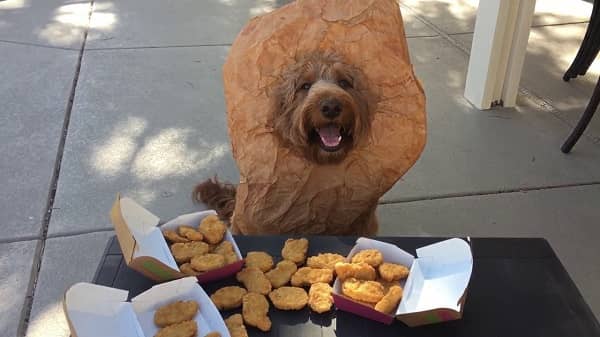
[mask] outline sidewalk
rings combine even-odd
[[[220,71],[230,44],[248,19],[289,2],[285,0],[214,0],[146,1],[0,0],[0,99],[3,103],[0,115],[0,179],[4,186],[0,198],[0,294],[4,305],[0,312],[0,337],[65,337],[69,335],[60,301],[65,289],[75,282],[91,280],[106,243],[113,234],[107,214],[118,191],[137,200],[164,219],[195,210],[189,195],[195,183],[215,174],[235,182],[239,175],[229,149]],[[400,1],[410,50],[416,72],[426,87],[428,120],[428,144],[420,160],[383,199],[379,211],[382,235],[402,235],[543,237],[548,239],[596,315],[600,319],[600,293],[596,285],[600,277],[598,238],[600,234],[600,117],[594,119],[570,155],[563,155],[559,149],[586,105],[600,73],[600,62],[594,63],[587,75],[566,83],[560,79],[577,52],[591,11],[591,1],[577,0],[564,1],[538,0],[517,108],[477,111],[462,96],[476,11],[477,0]]]

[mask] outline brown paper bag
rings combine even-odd
[[[424,148],[426,137],[425,99],[423,90],[415,76],[409,57],[400,10],[395,0],[298,0],[263,16],[252,19],[240,33],[232,46],[223,69],[229,133],[240,174],[232,225],[233,232],[249,234],[284,233],[340,235],[345,234],[371,235],[376,233],[375,210],[378,200],[415,162]],[[346,62],[362,70],[371,89],[377,97],[369,140],[349,153],[340,164],[319,166],[281,145],[273,133],[269,97],[270,90],[279,79],[283,70],[302,55],[315,51],[332,51],[343,57]]]

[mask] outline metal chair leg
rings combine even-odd
[[[569,153],[573,147],[577,142],[585,130],[592,118],[600,102],[600,76],[595,88],[592,96],[585,110],[576,126],[568,138],[561,147],[561,151],[564,153]]]
[[[596,0],[594,3],[592,13],[590,17],[590,21],[587,28],[586,33],[575,58],[570,66],[563,76],[563,80],[567,81],[580,75],[584,75],[589,67],[600,51],[600,39],[598,39],[598,35],[600,35],[600,0]]]

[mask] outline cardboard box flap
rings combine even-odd
[[[86,283],[77,283],[68,289],[65,296],[65,300],[66,304],[70,309],[82,311],[91,310],[94,312],[99,312],[95,306],[97,304],[104,303],[108,303],[112,304],[127,301],[128,291],[97,285]]]
[[[417,256],[421,262],[423,267],[427,267],[427,274],[434,273],[445,274],[459,270],[468,270],[469,275],[472,268],[472,256],[471,249],[468,243],[461,239],[454,238],[416,249]]]
[[[142,330],[136,318],[132,305],[126,301],[128,292],[121,290],[105,287],[87,283],[78,283],[73,286],[66,292],[65,299],[65,313],[71,327],[75,330],[78,337],[104,337],[108,336],[121,337],[144,337]]]
[[[184,295],[190,292],[197,284],[197,279],[194,277],[187,277],[174,281],[156,285],[135,297],[131,301],[136,312],[141,312],[149,310],[153,307],[157,306],[158,307],[171,301],[178,297],[186,297]]]
[[[145,256],[154,258],[169,267],[179,272],[178,266],[160,229],[155,227],[151,232],[143,236],[136,237],[136,249],[133,256],[134,258],[141,257],[145,257]]]
[[[159,218],[130,198],[118,196],[111,212],[111,217],[124,255],[128,264],[135,258],[145,256],[152,257],[167,266],[178,271],[179,270],[175,261],[160,230],[157,226],[160,222]]]
[[[121,207],[120,203],[121,197],[118,193],[115,202],[114,202],[110,212],[110,218],[115,230],[122,253],[127,264],[131,262],[136,245],[135,240],[123,218],[121,211]]]
[[[153,320],[155,310],[161,306],[177,300],[194,300],[199,304],[200,312],[196,315],[195,319],[198,324],[198,336],[203,336],[213,331],[217,331],[224,337],[230,336],[230,335],[219,312],[214,305],[210,298],[198,284],[196,277],[187,277],[178,280],[154,286],[145,292],[133,298],[131,302],[142,330],[146,336],[154,336],[158,330]]]
[[[401,315],[443,308],[461,312],[461,300],[467,288],[471,276],[473,262],[471,249],[468,243],[461,239],[454,238],[417,249],[418,258],[414,260],[410,273],[405,285],[403,298],[397,310],[396,315]]]
[[[137,239],[141,236],[149,235],[159,223],[160,219],[156,216],[131,199],[126,197],[120,199],[120,206],[122,218],[128,226],[132,234]]]

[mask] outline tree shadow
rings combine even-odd
[[[400,0],[401,6],[407,7],[419,14],[422,17],[434,24],[448,34],[456,34],[473,33],[479,0]],[[582,0],[565,2],[559,2],[551,0],[541,0],[536,2],[536,9],[533,20],[532,26],[536,26],[552,24],[561,24],[588,21],[591,10],[591,6]]]
[[[118,192],[134,199],[164,220],[199,209],[192,202],[191,193],[196,183],[217,174],[224,180],[238,182],[238,171],[231,154],[225,119],[225,110],[220,67],[227,51],[227,47],[216,47],[204,54],[197,48],[188,48],[110,51],[90,51],[85,54],[74,104],[55,202],[51,231],[72,231],[95,228],[106,223],[106,214]],[[80,223],[81,210],[86,210],[88,222]]]
[[[91,1],[73,1],[69,2],[54,0],[43,1],[19,0],[10,0],[0,3],[0,39],[15,42],[22,42],[74,49],[79,49],[83,41],[84,33],[89,28],[89,16]],[[103,21],[95,28],[105,30],[111,30],[116,21],[116,15],[100,6],[95,7],[96,16],[101,16]]]

